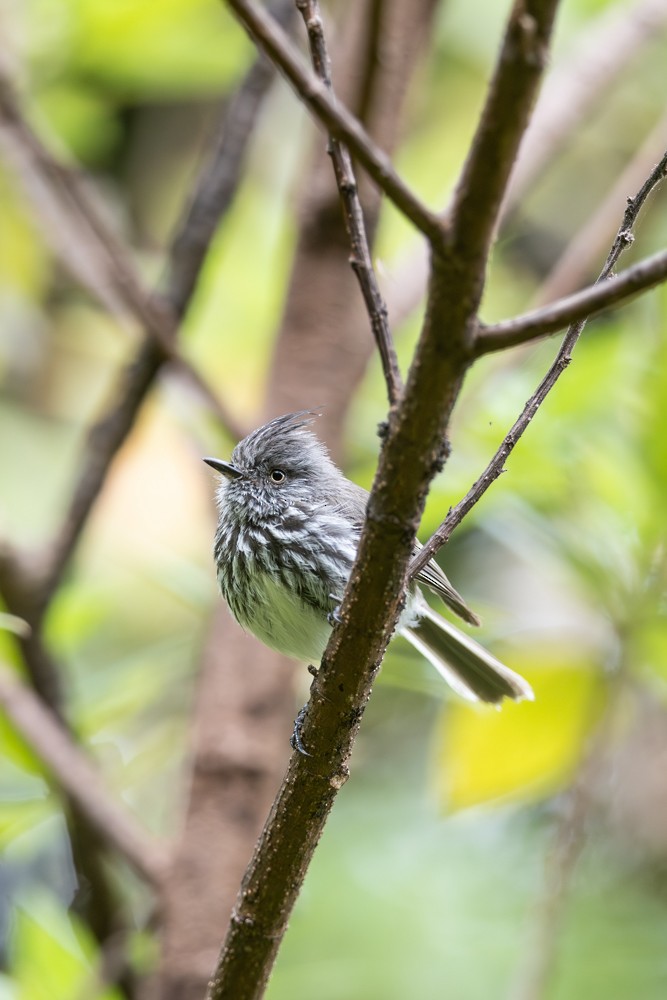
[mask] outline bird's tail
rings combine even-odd
[[[468,700],[498,704],[506,697],[518,701],[525,699],[534,700],[532,688],[525,679],[504,665],[477,642],[456,628],[430,608],[425,601],[419,608],[420,618],[401,630],[401,634],[432,663],[441,675],[457,693]]]

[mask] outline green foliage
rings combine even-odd
[[[32,1000],[70,1000],[79,995],[94,1000],[119,1000],[121,994],[116,990],[104,986],[95,970],[95,949],[85,928],[73,917],[65,917],[55,900],[45,893],[35,892],[16,913],[12,937],[12,965],[14,980],[20,997]]]
[[[469,1000],[508,995],[525,952],[559,793],[567,788],[607,702],[609,675],[621,668],[642,696],[664,704],[667,693],[667,626],[665,616],[664,498],[667,491],[667,292],[664,288],[589,327],[567,372],[506,464],[508,468],[455,535],[441,559],[453,581],[485,618],[483,640],[533,683],[538,700],[495,713],[447,700],[437,677],[398,641],[388,656],[364,725],[353,772],[317,855],[269,991],[270,999],[401,1000],[408,996]],[[116,462],[72,568],[48,615],[48,642],[66,667],[69,717],[113,789],[159,834],[172,835],[179,825],[188,714],[207,616],[217,597],[209,553],[214,523],[209,481],[198,466],[202,443],[218,433],[222,452],[232,444],[194,412],[190,397],[165,385],[150,403]],[[32,120],[53,149],[94,170],[120,231],[134,242],[140,268],[159,276],[162,244],[200,162],[199,135],[173,143],[171,112],[203,114],[224,100],[252,57],[251,46],[217,0],[32,0],[12,5],[10,42],[25,73],[25,97]],[[120,366],[134,349],[134,332],[75,289],[56,264],[18,183],[0,168],[0,539],[28,546],[38,558],[62,519],[79,465],[82,435],[109,398]],[[295,203],[312,134],[291,95],[279,84],[255,134],[241,192],[212,247],[181,337],[184,347],[242,421],[253,421],[260,403],[297,234]],[[96,985],[99,951],[68,908],[69,895],[48,865],[63,837],[60,806],[43,768],[4,717],[0,719],[0,863],[17,876],[9,888],[8,976],[0,979],[0,1000],[116,1000],[116,994]],[[562,954],[549,999],[663,1000],[667,905],[648,859],[634,857],[608,824],[594,825],[568,908]],[[664,47],[657,42],[533,192],[496,247],[483,305],[489,321],[528,307],[545,265],[520,248],[528,237],[552,258],[597,202],[664,104]],[[431,204],[444,204],[467,149],[506,4],[442,4],[432,57],[422,68],[396,165]],[[428,500],[422,531],[425,538],[484,468],[554,355],[555,340],[481,362],[470,375],[454,415],[451,458]],[[348,426],[349,472],[363,486],[372,482],[386,392],[374,360],[354,403]],[[408,225],[388,208],[380,220],[378,258],[389,267],[415,243]],[[665,244],[664,193],[647,207],[634,254],[644,254]],[[564,6],[559,44],[564,54],[586,20],[610,4],[581,0]],[[21,668],[12,622],[0,617],[0,659]],[[398,333],[398,352],[405,366],[419,331],[414,317]],[[125,873],[119,876],[141,922],[148,900]],[[150,944],[139,938],[137,964],[150,963]]]

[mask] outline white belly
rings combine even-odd
[[[257,603],[253,609],[252,620],[247,622],[248,629],[269,647],[301,661],[318,666],[331,632],[331,627],[325,615],[312,606],[301,601],[295,593],[271,577],[264,575],[257,580]]]

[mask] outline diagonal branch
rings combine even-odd
[[[160,886],[168,861],[161,848],[139,825],[134,818],[105,788],[98,769],[73,741],[66,730],[40,698],[7,667],[0,663],[0,704],[11,723],[45,764],[62,788],[104,840],[129,862],[138,874],[156,888]]]
[[[32,682],[42,698],[63,718],[60,673],[44,644],[41,628],[42,617],[62,576],[115,456],[134,424],[138,411],[164,363],[165,354],[157,340],[149,336],[142,343],[135,358],[120,376],[117,401],[90,431],[85,445],[81,471],[66,516],[43,565],[33,565],[32,554],[14,553],[0,546],[0,588],[9,608],[33,626],[29,634],[21,638],[23,657]],[[218,146],[209,171],[201,181],[181,229],[181,241],[170,250],[173,294],[167,297],[179,317],[186,310],[209,242],[239,183],[251,127],[240,128],[239,118],[256,115],[257,94],[250,106],[243,93],[258,86],[254,76],[251,87],[246,77],[223,122],[230,138]],[[108,882],[104,865],[100,863],[102,839],[91,826],[84,810],[71,805],[68,823],[72,840],[75,864],[90,884],[96,922],[104,927],[106,914],[108,925],[118,914]],[[200,220],[203,214],[206,218],[198,227],[197,240],[189,239],[190,220]],[[60,189],[54,180],[50,203],[61,204],[56,194]],[[65,218],[78,218],[75,210],[63,212]],[[192,246],[197,243],[197,259],[191,262]],[[211,183],[211,178],[226,178],[224,185]],[[262,83],[265,93],[271,78],[264,76]]]
[[[556,332],[568,324],[587,320],[609,307],[625,303],[637,294],[661,283],[667,278],[667,250],[658,253],[632,266],[617,276],[611,276],[601,284],[601,278],[593,285],[548,305],[511,319],[488,326],[482,327],[474,342],[474,354],[478,356],[516,346]]]
[[[398,400],[403,387],[396,354],[388,322],[387,309],[381,294],[373,267],[368,239],[356,180],[349,151],[343,143],[332,135],[329,141],[329,149],[342,204],[343,214],[352,252],[350,263],[358,281],[369,316],[372,330],[380,355],[390,405],[394,405]],[[317,0],[295,0],[306,25],[313,63],[316,73],[333,96],[329,56],[324,36],[322,20]]]
[[[452,532],[503,471],[505,462],[532,420],[540,406],[569,364],[575,346],[584,328],[586,319],[571,324],[559,350],[556,358],[482,474],[458,504],[450,510],[446,518],[413,560],[410,567],[409,578],[414,579],[427,563],[448,540]],[[634,198],[629,198],[623,218],[598,280],[602,289],[623,252],[635,240],[632,231],[641,210],[650,193],[665,177],[667,169],[667,152],[644,182]]]
[[[268,55],[297,92],[302,101],[330,134],[345,142],[351,152],[363,166],[376,184],[402,213],[435,245],[441,244],[445,236],[445,229],[441,221],[416,196],[396,172],[389,157],[373,141],[358,120],[343,105],[337,104],[324,82],[303,64],[298,52],[287,35],[270,15],[253,0],[226,0],[229,6],[260,48]]]
[[[195,194],[169,251],[169,279],[165,297],[172,309],[163,315],[182,316],[187,308],[209,245],[221,218],[228,208],[240,181],[245,155],[259,107],[274,75],[273,68],[259,55],[229,105],[220,128],[221,139],[199,181]],[[30,620],[33,627],[46,608],[60,580],[101,488],[111,463],[133,426],[137,414],[165,361],[164,344],[148,336],[120,376],[116,393],[117,401],[91,429],[85,445],[81,472],[60,530],[32,588],[37,600]],[[71,181],[72,175],[53,161],[22,120],[14,103],[13,114],[26,148],[32,151],[35,167],[42,175],[55,177],[53,190],[59,190],[64,177]],[[99,252],[112,247],[112,256],[125,267],[126,256],[117,249],[114,234],[105,231],[104,241],[92,244]],[[233,419],[216,404],[216,412],[233,437],[244,436]],[[101,226],[95,208],[85,201],[84,218],[91,225]],[[82,208],[71,187],[66,187],[68,202],[75,206],[77,219]],[[147,303],[146,292],[136,293],[136,305],[142,308]],[[130,277],[126,287],[136,289],[136,281]],[[174,359],[175,346],[170,344],[170,360]],[[278,12],[284,19],[286,2]],[[100,270],[100,281],[108,272]],[[176,328],[169,326],[170,338]]]
[[[23,182],[39,213],[50,222],[42,230],[58,255],[72,272],[105,307],[117,312],[122,308],[134,316],[155,343],[162,360],[168,360],[185,380],[192,385],[224,425],[229,419],[229,414],[199,373],[183,355],[175,344],[176,321],[173,313],[144,287],[128,252],[105,221],[79,176],[53,158],[23,117],[10,82],[0,72],[0,137],[4,151]]]

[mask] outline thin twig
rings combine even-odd
[[[325,84],[304,64],[288,36],[270,15],[253,0],[226,0],[229,6],[259,46],[271,59],[296,90],[301,100],[329,133],[347,144],[351,152],[365,168],[376,184],[402,213],[435,245],[440,245],[446,237],[446,230],[441,220],[422,203],[396,172],[390,159],[373,141],[359,122],[344,105],[336,103]]]
[[[350,264],[357,278],[369,316],[372,331],[380,354],[390,405],[396,405],[402,390],[402,384],[397,357],[388,323],[387,310],[379,288],[373,266],[360,198],[350,155],[344,143],[331,135],[329,141],[329,148],[341,201],[346,228],[351,246]],[[329,56],[324,35],[322,18],[317,0],[295,0],[305,22],[314,69],[335,100],[332,86]]]
[[[551,983],[558,944],[568,893],[577,864],[586,845],[586,824],[590,813],[592,796],[591,776],[607,748],[608,733],[606,725],[602,725],[598,730],[571,786],[563,797],[562,808],[545,861],[544,872],[544,888],[533,915],[530,947],[525,950],[525,964],[513,993],[513,1000],[543,1000]]]
[[[575,346],[585,326],[586,319],[573,323],[567,331],[556,358],[482,474],[458,504],[450,510],[446,518],[412,561],[408,578],[413,579],[448,540],[453,531],[491,485],[502,473],[507,459],[532,420],[540,406],[569,364]],[[622,221],[598,279],[604,285],[623,252],[634,240],[632,230],[642,207],[650,193],[664,178],[667,167],[667,152],[650,174],[635,196],[629,199]]]
[[[595,284],[546,306],[495,324],[482,327],[474,342],[473,353],[479,356],[517,346],[558,331],[569,323],[584,322],[611,306],[623,304],[640,292],[647,290],[663,282],[667,276],[667,249],[637,263],[617,276],[612,276],[602,283],[603,279],[599,277]]]
[[[590,736],[569,788],[563,796],[562,809],[555,825],[550,847],[545,858],[543,887],[531,921],[529,946],[525,949],[515,988],[511,993],[512,1000],[543,1000],[550,992],[562,925],[574,873],[587,842],[587,826],[595,799],[596,783],[609,752],[624,695],[627,691],[629,670],[627,637],[620,628],[618,636],[620,651],[619,661],[607,684],[606,701],[601,718],[599,718],[599,698],[595,699],[589,724]]]
[[[43,701],[7,667],[0,663],[0,703],[12,724],[45,764],[60,785],[77,805],[100,835],[147,881],[155,887],[160,887],[167,862],[161,847],[137,824],[135,820],[106,789],[98,769],[75,744],[67,732]]]

